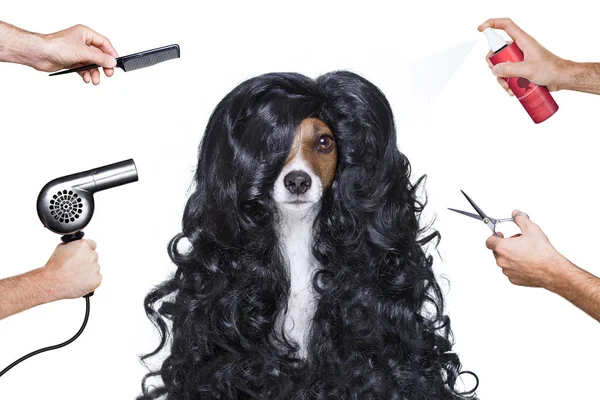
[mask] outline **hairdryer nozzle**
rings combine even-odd
[[[94,188],[91,192],[95,192],[134,182],[138,180],[138,173],[133,159],[127,160],[94,169],[86,173],[90,173],[94,181]]]
[[[47,183],[41,191],[37,200],[37,210],[39,218],[46,227],[56,233],[65,235],[79,232],[90,222],[94,209],[94,200],[93,196],[95,192],[134,182],[138,180],[137,170],[134,161],[131,159],[55,179]]]

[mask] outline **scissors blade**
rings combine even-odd
[[[462,193],[466,198],[472,206],[480,216],[482,220],[488,218],[486,214],[475,204],[465,192],[461,190]]]
[[[473,213],[471,213],[464,211],[451,208],[447,208],[450,210],[472,218],[474,218],[481,221],[482,220],[481,216]]]

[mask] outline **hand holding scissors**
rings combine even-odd
[[[503,222],[511,222],[515,223],[515,218],[519,215],[525,215],[529,217],[525,212],[519,212],[510,218],[498,219],[490,217],[481,210],[469,197],[465,192],[461,190],[462,193],[466,198],[474,209],[476,210],[477,214],[475,214],[464,211],[451,208],[447,208],[450,210],[476,219],[481,220],[490,228],[495,236],[499,236],[496,230],[497,225]]]

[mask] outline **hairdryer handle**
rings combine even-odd
[[[64,235],[60,238],[64,243],[68,243],[73,241],[82,239],[84,237],[84,233],[83,231],[79,231],[77,232],[72,234]],[[93,296],[94,292],[92,292],[82,297],[87,298]]]
[[[68,243],[73,241],[82,239],[84,237],[84,233],[83,231],[79,231],[77,232],[72,234],[64,235],[61,238],[61,239],[64,243]]]

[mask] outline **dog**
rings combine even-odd
[[[312,284],[316,261],[312,255],[312,239],[313,227],[323,193],[333,182],[337,165],[337,149],[334,134],[324,122],[316,118],[308,118],[302,121],[295,134],[292,146],[284,166],[275,183],[272,196],[277,204],[281,219],[278,224],[278,231],[289,270],[291,286],[287,312],[283,325],[285,331],[299,346],[299,356],[307,357],[307,339],[317,300]]]
[[[391,106],[379,88],[358,74],[337,70],[314,79],[295,73],[268,73],[242,82],[221,100],[209,119],[200,147],[193,191],[186,202],[181,230],[169,243],[168,252],[177,269],[174,274],[149,292],[144,302],[147,315],[160,331],[160,344],[144,360],[168,349],[168,354],[159,368],[145,375],[139,400],[240,400],[244,399],[295,400],[443,400],[476,399],[472,393],[459,393],[454,389],[462,368],[458,356],[452,350],[450,322],[444,312],[442,292],[432,269],[433,260],[423,247],[440,236],[436,231],[425,233],[418,220],[424,205],[416,193],[423,178],[411,183],[410,162],[399,150]]]

